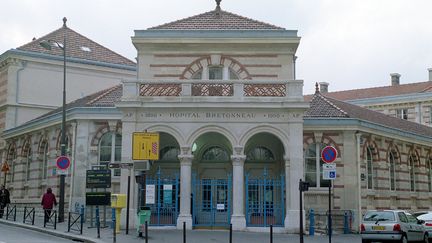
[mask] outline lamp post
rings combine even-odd
[[[39,44],[47,50],[51,50],[52,46],[51,44],[54,43],[63,51],[63,91],[62,112],[61,135],[61,156],[66,156],[66,134],[65,136],[66,130],[66,34],[67,36],[66,23],[67,20],[65,16],[63,19],[63,26],[64,30],[63,34],[63,43],[60,43],[54,40],[44,40]],[[60,178],[59,207],[58,222],[64,222],[64,209],[65,187],[65,175],[61,173]]]

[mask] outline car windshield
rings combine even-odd
[[[423,214],[417,217],[419,219],[428,221],[432,220],[432,213],[425,213],[427,214]]]
[[[364,221],[394,221],[395,219],[394,214],[393,212],[389,212],[381,211],[383,212],[377,211],[370,211],[366,213],[364,217]]]

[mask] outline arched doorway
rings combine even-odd
[[[146,198],[146,205],[151,209],[151,216],[150,225],[155,226],[171,226],[176,225],[179,212],[179,207],[180,203],[179,196],[180,189],[179,172],[179,161],[178,156],[180,153],[180,147],[176,139],[168,133],[160,132],[160,143],[159,160],[155,161],[151,161],[152,165],[151,170],[147,171],[146,182],[147,191],[154,194]],[[142,202],[145,193],[143,188],[140,188],[140,195],[139,202]]]
[[[269,133],[260,133],[251,137],[246,144],[245,149],[246,158],[245,165],[245,190],[246,198],[245,202],[246,214],[246,225],[253,227],[284,226],[285,212],[285,181],[284,176],[285,172],[283,154],[284,156],[284,148],[282,142],[275,136]]]
[[[232,147],[229,141],[221,134],[213,132],[209,132],[197,138],[192,147],[192,152],[194,156],[194,160],[192,166],[193,173],[192,184],[192,215],[194,227],[228,227],[230,223],[232,202],[232,166],[231,161]]]

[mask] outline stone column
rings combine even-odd
[[[244,180],[244,164],[246,159],[246,155],[233,155],[231,157],[233,165],[233,206],[233,211],[231,219],[231,222],[234,230],[244,230],[246,227],[246,222],[245,218],[244,209],[245,205],[244,198],[245,193],[244,188],[245,181]]]
[[[179,155],[178,157],[180,161],[180,174],[181,172],[180,179],[180,213],[177,220],[177,228],[182,230],[183,226],[183,222],[186,222],[186,226],[188,229],[192,229],[192,222],[191,207],[190,209],[191,203],[190,204],[191,196],[191,181],[192,175],[191,170],[193,155],[189,154],[185,154],[183,155]]]
[[[285,156],[285,164],[286,186],[286,206],[285,229],[290,233],[298,233],[300,220],[299,218],[300,214],[299,189],[298,187],[300,178],[301,180],[304,176],[303,159],[303,124],[299,122],[294,123],[289,123],[289,136],[287,156]],[[304,214],[304,210],[302,213]]]

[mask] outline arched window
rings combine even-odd
[[[322,177],[323,170],[322,168],[323,162],[321,158],[321,151],[324,147],[324,144],[314,143],[315,144],[310,144],[307,148],[305,152],[305,179],[311,187],[329,187],[330,183],[330,180],[323,180]]]
[[[160,150],[160,161],[178,161],[178,155],[180,154],[180,150],[178,147],[172,146],[167,146]]]
[[[100,140],[99,147],[99,164],[102,165],[108,166],[109,163],[114,162],[120,162],[121,160],[121,148],[122,136],[113,132],[108,132],[103,135]],[[115,168],[114,172],[114,176],[120,176],[120,170]]]
[[[415,177],[415,157],[412,155],[409,156],[408,166],[410,178],[410,190],[412,191],[416,191],[415,184],[416,184]]]
[[[16,146],[12,145],[11,146],[9,149],[7,156],[7,161],[9,164],[11,169],[10,171],[10,175],[8,181],[9,182],[14,182],[15,179],[16,163],[17,156],[15,147]]]
[[[32,151],[30,147],[31,146],[29,146],[26,152],[26,158],[25,156],[26,162],[26,170],[25,168],[26,172],[26,181],[29,181],[30,179],[31,166],[32,158]]]
[[[47,141],[43,141],[42,144],[41,148],[42,156],[42,166],[41,177],[42,179],[46,179],[48,174],[48,145]]]
[[[366,161],[367,179],[367,189],[373,189],[374,183],[374,176],[373,161],[372,152],[370,147],[367,147],[366,154]]]
[[[389,153],[388,162],[389,160],[389,166],[390,184],[390,190],[392,191],[396,190],[396,173],[395,158],[396,158],[394,150]]]
[[[221,147],[215,146],[211,146],[213,147],[209,147],[203,154],[202,159],[205,161],[229,161],[229,156],[227,152],[223,149]]]
[[[229,67],[219,66],[209,66],[205,69],[201,69],[192,75],[191,79],[196,80],[200,80],[206,77],[210,80],[238,80],[239,78],[236,72],[230,68]],[[203,71],[207,71],[204,76]]]
[[[428,191],[431,192],[432,192],[432,160],[431,156],[429,156],[426,162],[427,175],[428,179]]]
[[[247,155],[246,160],[249,161],[274,161],[275,159],[273,154],[271,150],[265,147],[261,146],[257,146],[248,152]]]

